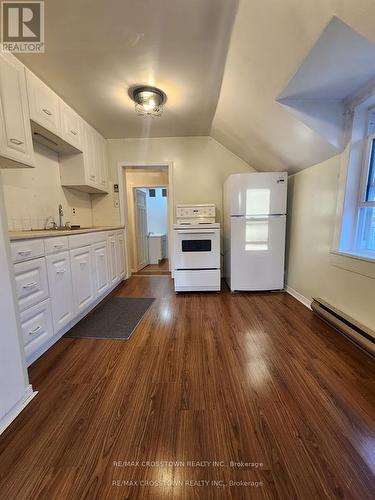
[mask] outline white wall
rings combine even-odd
[[[76,190],[61,187],[58,158],[58,154],[38,144],[34,144],[36,169],[1,170],[1,176],[4,190],[5,204],[7,212],[8,226],[10,230],[25,229],[31,225],[42,224],[47,216],[53,215],[58,223],[58,204],[62,203],[65,215],[64,220],[83,226],[92,226],[92,211],[90,195]],[[76,208],[76,216],[72,215],[72,207]]]
[[[167,209],[168,211],[167,197],[162,197],[162,188],[155,188],[155,197],[150,197],[149,193],[149,189],[146,189],[147,222],[148,228],[148,232],[156,234],[167,234],[168,230],[168,216]]]
[[[110,164],[110,175],[113,182],[118,183],[117,167],[120,162],[131,163],[157,163],[170,161],[174,163],[173,175],[174,203],[189,203],[200,202],[215,203],[218,210],[217,220],[222,222],[222,187],[225,179],[232,173],[248,172],[255,170],[246,163],[210,137],[178,137],[143,139],[112,139],[108,140]],[[118,209],[114,207],[113,193],[109,196],[100,198],[96,196],[92,197],[94,225],[100,225],[105,221],[109,224],[119,224],[120,218]]]
[[[307,298],[320,297],[371,329],[375,330],[375,309],[374,305],[375,289],[375,263],[368,262],[330,253],[333,239],[341,159],[340,155],[302,171],[289,178],[288,242],[288,260],[287,285]]]

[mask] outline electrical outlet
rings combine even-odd
[[[76,207],[75,209],[73,206],[72,210],[72,214],[74,217],[77,213]]]

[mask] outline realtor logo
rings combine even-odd
[[[22,53],[39,53],[44,52],[44,1],[25,1],[21,2],[12,0],[4,0],[1,4],[1,50],[5,52]]]

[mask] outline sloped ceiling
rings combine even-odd
[[[276,100],[307,56],[332,18],[336,16],[360,34],[375,42],[375,0],[191,0],[183,2],[176,0],[63,0],[46,0],[46,53],[19,56],[21,60],[48,84],[107,138],[210,135],[257,170],[288,170],[292,172],[316,164],[338,153],[337,143],[321,136],[317,131],[321,117],[313,105],[304,105],[313,120],[308,127],[300,112],[294,113]],[[169,95],[165,113],[159,120],[145,120],[135,115],[132,103],[127,96],[127,88],[136,82],[160,86]],[[338,112],[332,105],[322,119],[328,121]]]
[[[27,54],[18,56],[26,65],[107,138],[177,136],[204,135],[209,134],[220,90],[229,41],[239,0],[45,0],[45,27],[46,49],[44,54]],[[161,119],[145,120],[134,113],[134,104],[127,95],[128,87],[137,84],[155,85],[165,91],[169,102]]]
[[[375,2],[371,0],[286,0],[281,2],[277,0],[241,0],[239,7],[229,49],[220,96],[211,131],[213,137],[258,170],[284,170],[295,171],[318,163],[336,154],[337,149],[280,104],[276,100],[321,35],[324,29],[335,15],[354,29],[371,40],[375,42]]]

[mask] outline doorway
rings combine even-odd
[[[167,165],[159,166],[127,166],[122,168],[122,183],[120,197],[124,202],[122,209],[126,210],[125,224],[128,229],[128,249],[131,274],[142,275],[170,275],[171,264],[169,257],[169,235],[171,230],[172,210],[172,205],[170,193],[170,173]]]

